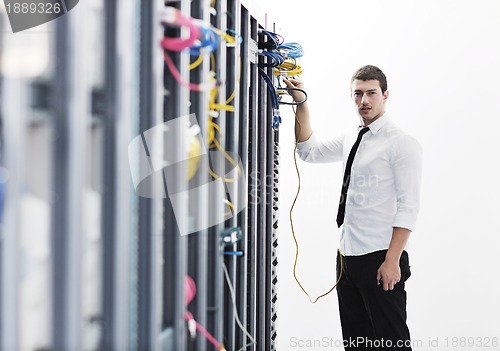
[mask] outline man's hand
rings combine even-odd
[[[385,291],[389,290],[393,290],[395,285],[401,280],[401,270],[399,264],[400,258],[411,232],[408,229],[399,227],[394,227],[391,242],[385,257],[385,260],[379,268],[377,272],[377,284],[383,283],[383,288]]]
[[[386,259],[377,271],[377,285],[383,284],[383,288],[385,291],[389,290],[393,290],[395,285],[400,281],[401,277],[401,272],[398,260],[390,260]]]
[[[300,89],[305,90],[303,82],[299,80],[283,78],[283,81],[287,87],[288,88],[292,88],[292,89],[296,88]],[[297,90],[288,90],[288,94],[292,96],[292,97],[296,102],[300,102],[305,100],[305,95],[301,92]]]
[[[295,115],[296,119],[295,126],[295,139],[297,143],[303,142],[309,139],[313,133],[310,122],[309,110],[308,107],[307,102],[300,104],[296,106]],[[287,88],[292,89],[287,91],[292,97],[296,102],[303,102],[306,98],[305,94],[298,90],[292,90],[295,89],[300,89],[304,90],[304,84],[302,81],[293,79],[287,79],[283,78],[283,82],[284,82]]]

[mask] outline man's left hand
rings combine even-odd
[[[385,291],[389,290],[393,290],[395,285],[400,281],[401,277],[401,272],[399,264],[399,261],[390,261],[386,259],[377,271],[377,285],[383,284],[383,288]]]

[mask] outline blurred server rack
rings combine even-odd
[[[272,129],[273,113],[266,83],[258,73],[258,64],[267,59],[256,54],[257,43],[264,39],[260,29],[274,30],[274,23],[252,0],[146,1],[91,0],[79,3],[69,13],[45,25],[42,30],[32,30],[20,35],[44,37],[43,56],[48,58],[47,66],[29,75],[11,69],[7,61],[16,58],[16,35],[8,32],[5,12],[2,16],[0,89],[1,147],[0,168],[4,202],[0,232],[0,348],[7,350],[213,350],[216,344],[228,350],[275,350],[278,191],[278,130]],[[167,7],[177,8],[185,17],[194,19],[208,28],[216,28],[221,38],[212,52],[201,50],[198,55],[187,50],[167,52],[179,75],[175,76],[163,59],[162,38],[186,38],[184,27],[161,25]],[[191,152],[190,140],[197,140],[206,157],[199,157],[193,174],[191,159],[177,167],[171,166]],[[136,184],[134,176],[150,173],[152,180]],[[199,83],[200,89],[193,89],[179,81]],[[179,197],[172,189],[187,190]],[[190,121],[189,131],[181,121]],[[26,46],[36,45],[31,41],[23,41]],[[272,78],[273,68],[266,71]],[[219,182],[218,186],[202,186]]]

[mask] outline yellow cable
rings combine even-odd
[[[213,71],[215,68],[215,55],[212,53],[211,52],[210,58],[212,70],[212,72],[216,73]]]
[[[203,55],[201,52],[200,54],[196,60],[190,64],[189,69],[190,70],[192,70],[198,67],[203,61]]]
[[[235,178],[228,178],[222,177],[218,175],[209,167],[209,172],[215,179],[220,180],[226,182],[236,182],[240,177],[242,173],[241,169],[238,163],[229,155],[225,149],[221,146],[216,137],[216,130],[218,133],[220,138],[222,138],[221,128],[217,123],[213,122],[213,118],[210,116],[209,121],[208,142],[209,148],[216,148],[224,155],[225,159],[229,161],[236,169],[239,175]]]
[[[230,211],[229,212],[225,212],[225,216],[234,215],[235,209],[233,203],[227,199],[225,201],[230,209]]]
[[[223,110],[230,112],[234,112],[234,106],[229,105],[234,99],[236,97],[236,93],[239,87],[239,83],[241,78],[241,70],[242,72],[241,65],[242,67],[241,57],[239,57],[239,68],[237,80],[237,84],[230,95],[226,100],[224,104],[217,104],[215,101],[218,95],[218,87],[217,85],[211,90],[210,95],[209,109],[214,111]],[[212,64],[215,65],[215,62],[213,62],[213,55],[212,58]]]
[[[242,173],[240,168],[239,166],[234,159],[230,157],[228,153],[224,150],[218,142],[217,139],[214,139],[213,142],[215,146],[234,167],[236,168],[238,175],[236,178],[228,178],[222,177],[218,175],[209,167],[209,172],[215,179],[220,180],[227,183],[232,183],[237,181],[240,177]]]
[[[221,37],[230,45],[235,45],[237,44],[237,40],[236,36],[232,36],[228,34],[217,28],[214,28],[215,32]]]
[[[209,174],[215,179],[228,183],[237,181],[241,177],[242,173],[240,166],[226,151],[217,140],[222,138],[222,134],[220,126],[213,121],[213,115],[209,115],[208,132],[208,142],[209,148],[215,148],[224,155],[225,159],[229,161],[237,170],[238,174],[237,178],[227,178],[217,175],[209,166]],[[210,90],[209,101],[209,110],[213,112],[224,110],[224,111],[233,112],[235,111],[234,106],[229,105],[235,97],[238,89],[242,71],[241,67],[242,63],[239,56],[239,70],[237,79],[237,83],[233,91],[223,104],[216,103],[217,98],[219,91],[218,85],[216,85]],[[236,38],[226,34],[217,29],[219,35],[223,36],[225,35],[224,39],[230,43],[232,39],[236,42]],[[212,53],[210,57],[212,69],[215,69],[215,57]],[[219,134],[219,138],[215,137],[217,132]],[[215,77],[215,73],[213,71],[213,77]]]
[[[201,145],[200,141],[197,136],[193,134],[190,138],[188,154],[187,175],[188,180],[192,179],[196,173],[199,167],[201,160],[202,155],[201,154]]]
[[[291,77],[300,76],[303,72],[303,70],[301,66],[296,62],[292,59],[287,58],[281,65],[276,68],[278,69],[274,71],[276,76],[283,75]]]
[[[220,126],[214,122],[213,123],[213,118],[211,115],[209,118],[209,122],[208,141],[209,147],[212,147],[213,141],[215,138],[215,133],[216,131],[220,134],[219,135],[223,134],[221,132]]]
[[[293,109],[295,116],[296,121],[299,127],[298,136],[297,134],[296,143],[294,149],[294,161],[298,179],[298,185],[297,192],[291,207],[290,212],[290,219],[292,234],[295,244],[296,250],[293,268],[293,272],[294,278],[303,292],[304,292],[309,299],[311,303],[315,304],[319,299],[329,294],[336,288],[339,283],[342,276],[342,255],[340,254],[340,250],[338,251],[340,260],[340,273],[338,278],[335,284],[326,292],[320,295],[313,301],[311,297],[299,280],[296,273],[296,269],[299,255],[299,246],[297,238],[295,232],[293,222],[293,209],[299,196],[301,185],[299,168],[298,167],[296,150],[297,150],[298,143],[302,129],[301,123],[298,118],[296,109]]]

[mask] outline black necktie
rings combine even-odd
[[[364,134],[369,131],[369,127],[364,127],[359,131],[358,136],[356,141],[352,147],[348,157],[346,165],[343,179],[342,188],[337,217],[336,220],[339,228],[343,224],[344,220],[346,202],[347,192],[349,186],[350,180],[351,168],[353,163],[354,157]]]

